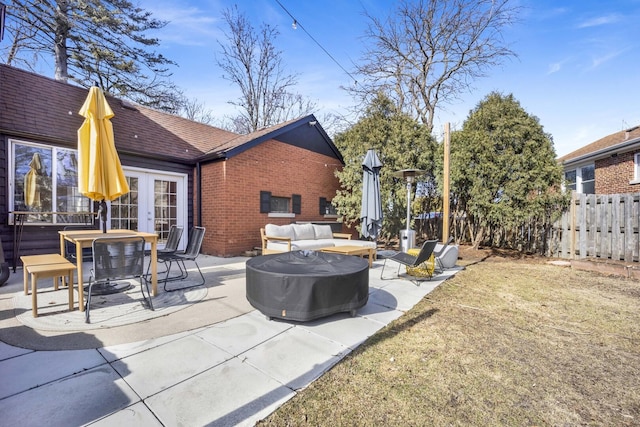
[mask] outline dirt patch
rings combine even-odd
[[[640,373],[640,282],[549,264],[546,258],[482,249],[478,251],[461,248],[459,262],[467,268],[437,288],[410,311],[375,335],[321,378],[295,397],[264,421],[261,425],[418,425],[640,425],[640,390],[637,383]]]

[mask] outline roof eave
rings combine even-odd
[[[313,122],[318,122],[313,113],[272,131],[256,137],[245,143],[227,150],[207,153],[199,158],[198,162],[204,162],[213,161],[230,158],[254,147],[263,142],[273,139],[303,125],[309,125]],[[344,160],[342,156],[322,127],[319,125],[316,129],[340,162],[344,165]]]
[[[611,146],[589,153],[569,159],[563,160],[562,163],[563,166],[567,166],[583,162],[587,160],[598,160],[606,157],[614,153],[619,153],[624,151],[628,151],[634,148],[634,146],[640,146],[640,137],[639,137]]]

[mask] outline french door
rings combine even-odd
[[[171,225],[183,225],[187,231],[187,176],[183,174],[175,174],[124,167],[124,172],[130,188],[130,192],[111,202],[108,221],[111,229],[127,229],[148,232],[156,232],[159,236],[158,246],[162,248],[166,241]],[[185,231],[178,248],[185,249],[187,233]]]

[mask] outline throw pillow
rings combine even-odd
[[[292,226],[294,231],[295,239],[293,240],[314,240],[315,236],[314,229],[312,224],[296,224]]]
[[[276,237],[289,238],[293,240],[295,239],[294,233],[293,229],[291,225],[284,225],[280,226],[273,224],[267,224],[265,227],[265,233],[267,236]]]
[[[320,225],[314,224],[313,226],[315,233],[315,238],[318,239],[332,239],[333,237],[333,233],[330,225]]]

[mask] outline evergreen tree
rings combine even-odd
[[[367,108],[362,118],[350,128],[335,137],[335,143],[344,157],[346,164],[343,170],[337,174],[341,184],[341,188],[332,202],[350,227],[358,223],[360,214],[362,194],[362,162],[368,149],[375,149],[383,164],[380,176],[381,193],[384,219],[380,240],[388,240],[398,235],[400,229],[405,229],[406,209],[406,181],[393,177],[393,172],[404,169],[422,169],[427,171],[426,176],[419,178],[424,183],[433,183],[435,143],[427,127],[418,123],[408,115],[397,112],[391,101],[383,95],[378,95]],[[415,184],[413,190],[415,195]]]
[[[543,221],[548,223],[566,202],[566,197],[561,190],[562,167],[555,160],[556,156],[551,136],[544,131],[537,117],[528,114],[511,94],[506,96],[493,91],[470,112],[461,131],[452,133],[451,152],[451,187],[456,217],[466,217],[472,244],[477,248],[486,238],[495,239],[497,230],[512,230],[530,221]],[[503,239],[517,239],[511,235],[497,236]]]
[[[35,69],[39,60],[53,63],[55,79],[63,81],[72,80],[87,88],[97,83],[106,92],[145,105],[175,113],[179,109],[182,99],[181,93],[169,79],[170,75],[168,67],[175,63],[149,49],[159,44],[158,39],[145,36],[146,32],[164,27],[167,23],[152,18],[151,13],[143,10],[127,0],[8,0],[7,5],[7,36],[10,41],[6,48],[0,51],[0,58],[5,64]]]

